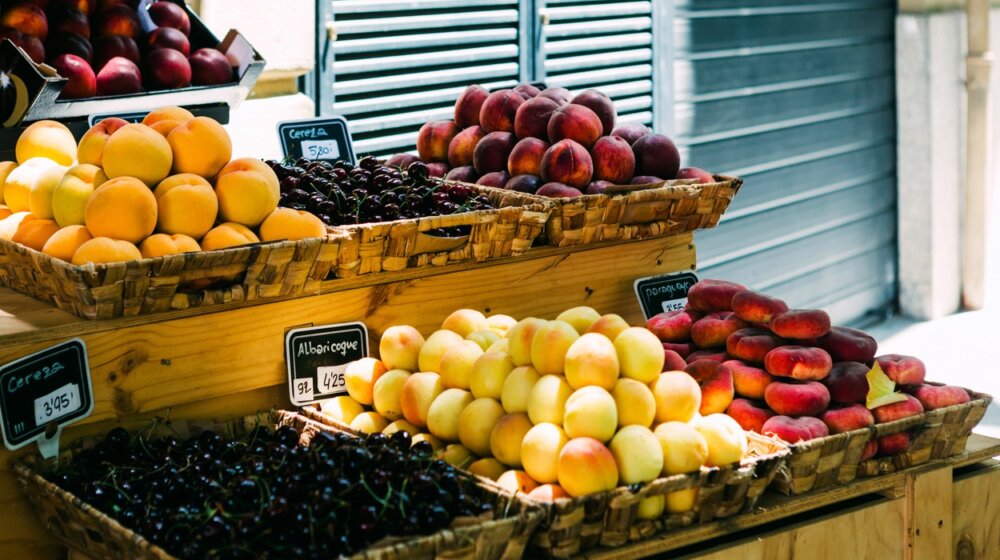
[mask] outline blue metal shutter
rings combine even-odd
[[[522,69],[520,1],[514,0],[332,0],[332,33],[336,39],[325,45],[321,35],[319,49],[321,89],[321,114],[342,114],[348,118],[357,153],[389,154],[414,149],[417,129],[427,121],[452,119],[455,100],[467,84],[480,83],[489,88],[511,86],[520,80]]]
[[[894,2],[886,0],[840,1],[813,3],[773,0],[682,0],[675,13],[674,50],[675,131],[685,164],[744,177],[747,182],[717,229],[697,233],[701,276],[734,279],[783,298],[796,307],[826,307],[837,323],[858,323],[878,318],[894,305],[896,294],[896,184],[894,48]]]

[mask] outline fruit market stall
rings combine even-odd
[[[716,225],[742,181],[686,167],[670,139],[642,127],[616,125],[613,104],[601,93],[522,87],[492,92],[471,85],[457,101],[455,122],[426,124],[418,138],[418,156],[361,157],[356,163],[238,157],[220,123],[175,106],[152,110],[137,123],[111,118],[94,124],[78,142],[61,122],[38,120],[20,135],[4,173],[0,245],[0,384],[1,399],[32,390],[33,411],[19,394],[24,423],[6,424],[14,408],[5,403],[0,471],[0,510],[11,513],[0,529],[0,557],[57,558],[66,544],[95,558],[309,558],[359,554],[374,558],[643,557],[665,552],[709,558],[742,554],[814,555],[832,542],[831,527],[852,527],[853,556],[949,557],[957,550],[992,552],[995,517],[968,514],[989,507],[1000,441],[972,434],[992,397],[947,383],[913,356],[879,355],[877,341],[863,332],[834,325],[824,310],[800,308],[730,281],[695,278],[694,230]],[[65,343],[80,349],[80,385],[46,386],[65,367],[28,367]],[[651,308],[637,288],[638,279],[660,279],[670,284]],[[71,425],[51,407],[85,410]],[[36,440],[13,438],[30,424]]]

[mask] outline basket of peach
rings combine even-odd
[[[662,313],[651,318],[645,325],[660,338],[669,368],[687,371],[698,380],[704,394],[701,413],[726,412],[746,430],[780,438],[790,444],[791,453],[774,486],[785,493],[799,494],[874,475],[962,453],[969,435],[984,415],[992,397],[962,388],[926,382],[925,366],[918,358],[893,354],[878,356],[876,338],[856,329],[831,325],[830,315],[820,309],[791,309],[784,301],[729,281],[701,280],[690,289],[686,309]]]
[[[417,138],[418,157],[430,166],[433,174],[455,180],[521,192],[550,199],[555,207],[546,227],[547,240],[554,246],[582,245],[604,241],[644,239],[715,227],[743,183],[739,178],[716,175],[694,167],[681,167],[680,151],[668,136],[654,133],[642,123],[619,123],[616,107],[607,95],[593,88],[573,94],[562,87],[539,88],[529,83],[491,92],[479,85],[469,85],[456,101],[454,120],[429,122],[422,127]],[[416,157],[398,153],[389,161],[404,165]]]
[[[381,333],[378,359],[370,357],[348,364],[343,372],[348,394],[329,399],[303,411],[312,418],[362,434],[408,432],[413,442],[428,442],[445,461],[489,480],[545,510],[547,516],[532,538],[533,551],[544,556],[569,557],[598,546],[618,546],[674,528],[749,511],[783,463],[788,448],[779,440],[743,430],[735,420],[724,414],[698,414],[704,398],[709,399],[692,376],[682,371],[664,371],[664,353],[658,337],[643,327],[632,327],[619,315],[602,315],[590,307],[576,307],[551,320],[528,318],[518,321],[506,315],[488,316],[471,309],[456,310],[427,338],[411,325],[395,325]]]
[[[278,207],[279,189],[276,174],[259,159],[232,157],[231,141],[224,127],[209,117],[196,117],[183,108],[169,107],[150,112],[141,123],[130,124],[116,117],[98,122],[77,143],[68,128],[55,121],[40,121],[28,127],[16,142],[16,162],[0,162],[0,283],[86,318],[112,318],[195,306],[314,292],[336,264],[342,234],[332,233],[313,213]]]

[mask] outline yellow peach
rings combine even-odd
[[[468,467],[470,473],[495,481],[508,469],[495,458],[482,458],[471,463]]]
[[[637,518],[641,520],[653,520],[659,518],[662,514],[665,508],[665,499],[663,495],[654,495],[640,500],[636,514]]]
[[[375,410],[390,421],[400,420],[403,416],[400,401],[402,388],[410,375],[407,371],[400,369],[392,369],[379,376],[372,386],[372,399]]]
[[[73,256],[82,244],[92,239],[92,236],[84,226],[80,225],[71,225],[63,228],[53,234],[43,247],[42,252],[48,255],[62,260],[67,262],[71,261]]]
[[[666,505],[666,510],[670,513],[684,513],[693,510],[699,493],[699,488],[691,488],[689,489],[667,493],[665,497]]]
[[[242,158],[231,161],[219,171],[215,187],[220,206],[220,215],[223,220],[240,223],[250,227],[258,227],[277,207],[280,194],[278,179],[273,170],[261,161],[253,158]]]
[[[192,174],[178,174],[166,178],[157,185],[153,192],[158,208],[158,231],[169,234],[183,234],[200,240],[213,228],[218,214],[218,201],[212,186],[202,177]]]
[[[490,435],[495,425],[504,414],[503,408],[496,400],[487,398],[476,399],[464,408],[459,416],[458,429],[459,441],[478,456],[488,456],[490,452]]]
[[[615,400],[618,410],[618,426],[622,427],[630,425],[638,425],[650,428],[655,418],[656,410],[656,402],[653,394],[648,386],[634,379],[628,378],[619,379],[611,393]]]
[[[531,352],[532,364],[540,374],[562,374],[564,370],[566,353],[570,347],[580,336],[569,323],[557,320],[548,322],[536,332],[531,344]]]
[[[377,412],[364,412],[358,415],[350,422],[349,427],[363,433],[368,434],[381,433],[388,425],[388,421]]]
[[[479,357],[473,365],[470,377],[470,389],[475,398],[487,397],[501,400],[503,388],[506,379],[514,367],[509,355],[503,352],[488,352]]]
[[[47,158],[32,158],[11,171],[6,178],[4,188],[4,195],[5,203],[13,213],[30,211],[30,193],[33,187],[46,172],[57,169],[65,171],[65,167],[61,166]]]
[[[170,174],[172,159],[170,147],[166,139],[148,126],[141,124],[129,124],[119,129],[108,138],[105,144],[101,162],[107,176],[111,179],[122,177],[133,177],[151,187],[157,184]]]
[[[567,381],[575,390],[589,385],[594,385],[609,390],[613,389],[618,380],[620,368],[618,358],[614,344],[605,336],[595,333],[586,333],[572,343],[565,355],[565,373]]]
[[[77,147],[76,141],[71,131],[64,124],[51,120],[42,120],[32,124],[25,129],[18,138],[15,148],[16,160],[21,164],[35,157],[44,157],[64,166],[71,166],[76,159]]]
[[[565,404],[573,391],[563,377],[555,375],[545,375],[540,378],[532,388],[527,403],[527,413],[534,424],[549,422],[562,425],[565,413]]]
[[[80,164],[68,169],[52,193],[52,211],[54,219],[63,227],[74,225],[83,225],[85,221],[85,211],[88,200],[94,190],[108,180],[103,170],[95,165],[87,164]]]
[[[465,390],[456,388],[448,388],[439,394],[432,403],[427,414],[427,427],[431,434],[445,441],[458,441],[458,423],[460,415],[465,408],[474,400],[472,394]]]
[[[609,446],[610,450],[616,461],[619,471],[620,482],[627,485],[651,481],[659,477],[664,463],[663,451],[657,437],[647,427],[632,425],[622,428],[613,438]]]
[[[507,376],[503,383],[501,391],[501,401],[506,412],[510,413],[527,411],[532,389],[541,377],[533,367],[527,365],[514,368]]]
[[[143,118],[142,123],[151,126],[157,122],[166,121],[176,121],[180,123],[185,123],[195,118],[191,112],[183,108],[175,106],[166,106],[154,110],[149,113]]]
[[[746,434],[736,420],[723,413],[715,413],[692,420],[692,425],[706,440],[708,447],[707,466],[724,466],[740,462],[746,454],[748,445]]]
[[[23,245],[37,251],[41,251],[52,236],[60,229],[58,225],[54,220],[48,219],[37,219],[25,220],[21,222],[11,240],[16,243]]]
[[[80,164],[87,164],[100,167],[103,163],[103,156],[107,141],[114,133],[130,123],[121,118],[111,117],[100,121],[93,125],[81,138],[77,151],[77,158]]]
[[[23,222],[36,219],[30,212],[24,211],[20,212],[14,213],[7,217],[0,220],[0,239],[11,240],[17,232],[18,229]]]
[[[564,321],[572,325],[577,331],[581,335],[587,332],[590,326],[598,320],[601,316],[597,311],[590,307],[584,306],[579,306],[563,311],[555,319]]]
[[[466,469],[475,459],[472,453],[463,445],[455,443],[450,443],[443,450],[439,452],[439,458],[449,464],[457,468]]]
[[[435,453],[443,451],[445,448],[445,443],[431,434],[425,433],[420,433],[412,436],[411,445],[414,445],[421,442],[427,442]]]
[[[508,315],[500,314],[497,314],[487,317],[487,327],[504,337],[511,327],[517,323],[515,319]]]
[[[614,340],[614,345],[620,361],[622,375],[647,383],[653,382],[663,369],[665,356],[662,344],[655,334],[643,327],[630,327],[619,334]]]
[[[71,261],[73,265],[116,263],[142,259],[142,255],[134,244],[127,241],[117,240],[104,237],[96,237],[83,243],[74,254]]]
[[[521,467],[521,449],[524,436],[532,428],[532,424],[525,413],[514,413],[505,415],[498,420],[490,435],[490,449],[494,457],[505,465],[513,467]]]
[[[444,389],[438,374],[431,372],[420,372],[411,374],[404,383],[400,393],[400,404],[404,417],[413,424],[419,427],[426,427],[427,417],[430,406],[435,399]]]
[[[426,372],[440,372],[442,357],[449,349],[463,342],[463,338],[456,333],[446,330],[437,330],[429,336],[421,347],[418,356],[418,365],[420,370]]]
[[[364,405],[373,405],[373,386],[383,374],[388,371],[384,364],[378,359],[368,357],[349,363],[346,367],[344,374],[345,383],[349,395],[355,400]]]
[[[318,238],[326,236],[326,225],[316,216],[310,212],[288,208],[277,208],[260,224],[260,236],[263,241],[269,241],[288,240],[292,241],[313,238]]]
[[[218,250],[260,242],[258,237],[248,228],[241,224],[231,222],[227,222],[215,227],[207,233],[201,240],[201,246],[204,251]]]
[[[656,405],[656,420],[660,422],[675,421],[685,422],[690,421],[699,410],[701,402],[701,389],[697,382],[687,373],[679,371],[661,373],[650,386]]]
[[[416,426],[404,419],[399,419],[390,423],[382,432],[384,435],[391,435],[400,431],[405,432],[413,436],[419,433],[420,430]]]
[[[29,211],[39,219],[53,219],[53,194],[56,188],[66,174],[67,168],[60,166],[55,166],[42,171],[32,186],[29,192]]]
[[[0,162],[0,205],[5,205],[4,192],[4,186],[10,172],[17,168],[17,163],[9,161]],[[0,216],[1,218],[7,216]]]
[[[392,326],[385,330],[380,339],[379,350],[379,356],[388,368],[401,369],[412,372],[417,370],[419,366],[418,360],[421,349],[425,342],[424,337],[414,327],[407,325]]]
[[[506,490],[512,492],[530,493],[537,488],[538,483],[523,471],[519,470],[508,470],[501,475],[496,481],[497,485]]]
[[[181,234],[169,235],[160,233],[152,235],[144,240],[139,246],[140,251],[144,258],[154,258],[191,252],[197,252],[201,250],[199,244],[191,237]]]
[[[152,129],[164,137],[167,138],[172,131],[183,124],[182,122],[174,120],[161,120],[148,125]]]
[[[614,457],[604,444],[592,438],[576,438],[569,441],[560,451],[558,463],[558,480],[561,487],[571,496],[576,497],[614,489],[617,485],[619,477],[618,469]]]
[[[501,338],[501,339],[492,344],[489,348],[486,349],[486,353],[503,353],[509,355],[509,341],[505,338]]]
[[[6,205],[0,204],[0,220],[2,220],[14,214],[13,213]]]
[[[558,481],[558,462],[559,454],[569,439],[561,427],[551,423],[541,423],[532,427],[523,437],[520,454],[522,464],[525,470],[535,480],[545,483],[550,483]]]
[[[217,175],[229,163],[232,155],[232,142],[226,130],[216,121],[208,117],[195,117],[173,129],[166,139],[173,154],[173,168],[175,173],[192,173],[208,178]],[[231,221],[239,221],[228,218]]]
[[[548,322],[543,319],[530,317],[520,321],[509,328],[507,334],[509,353],[515,366],[526,366],[532,364],[531,353],[532,342],[537,331]]]
[[[153,233],[157,219],[157,211],[156,200],[151,191],[139,180],[131,177],[120,177],[106,181],[92,193],[88,200],[85,210],[85,224],[92,235],[127,241],[134,244],[139,242]]]
[[[450,348],[442,355],[439,372],[444,386],[468,390],[470,386],[470,381],[474,365],[479,358],[484,355],[483,351],[477,343],[471,341],[463,340]]]
[[[480,311],[469,309],[460,309],[451,313],[443,322],[441,328],[455,332],[464,338],[474,332],[481,330],[488,329],[486,317]]]
[[[362,405],[349,396],[345,395],[342,395],[331,398],[319,402],[320,411],[325,415],[343,424],[348,425],[359,415],[365,412]]]
[[[620,333],[629,328],[629,324],[620,316],[616,314],[607,314],[602,316],[589,326],[586,332],[601,334],[614,341]]]
[[[479,330],[466,336],[466,340],[474,342],[478,345],[485,351],[498,341],[502,339],[501,335],[490,329]]]
[[[693,427],[688,423],[676,421],[669,421],[658,425],[654,431],[654,435],[657,439],[662,450],[663,462],[662,474],[667,475],[689,473],[697,471],[706,463],[708,455],[708,445],[704,437]]]
[[[574,391],[566,401],[565,411],[562,425],[569,438],[588,437],[604,442],[609,441],[614,435],[618,424],[616,404],[613,397],[603,388],[595,386],[587,386]]]
[[[539,485],[528,493],[528,497],[535,500],[546,502],[553,502],[558,499],[569,498],[569,494],[565,492],[559,484],[550,484],[552,483]]]

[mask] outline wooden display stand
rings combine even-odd
[[[87,342],[96,405],[92,416],[63,431],[63,443],[105,432],[117,424],[131,429],[146,426],[152,417],[225,419],[289,404],[283,354],[283,338],[287,328],[364,320],[376,345],[383,329],[403,322],[429,333],[455,308],[466,307],[518,317],[550,317],[579,304],[620,314],[633,325],[643,321],[632,287],[636,278],[695,269],[695,249],[690,234],[668,238],[580,248],[539,248],[524,256],[481,264],[433,267],[326,282],[320,295],[259,305],[196,309],[108,321],[85,321],[9,290],[0,289],[0,365],[76,336]],[[1000,455],[1000,441],[974,435],[965,456],[800,497],[764,496],[756,512],[676,531],[646,543],[589,554],[593,558],[637,558],[671,550],[671,556],[773,558],[787,557],[832,558],[935,558],[993,558],[1000,557],[1000,515],[996,514],[1000,480],[1000,467],[986,463],[972,471],[956,470]],[[0,449],[0,559],[64,559],[67,553],[45,530],[9,471],[14,459],[36,451],[30,447],[14,452]]]

